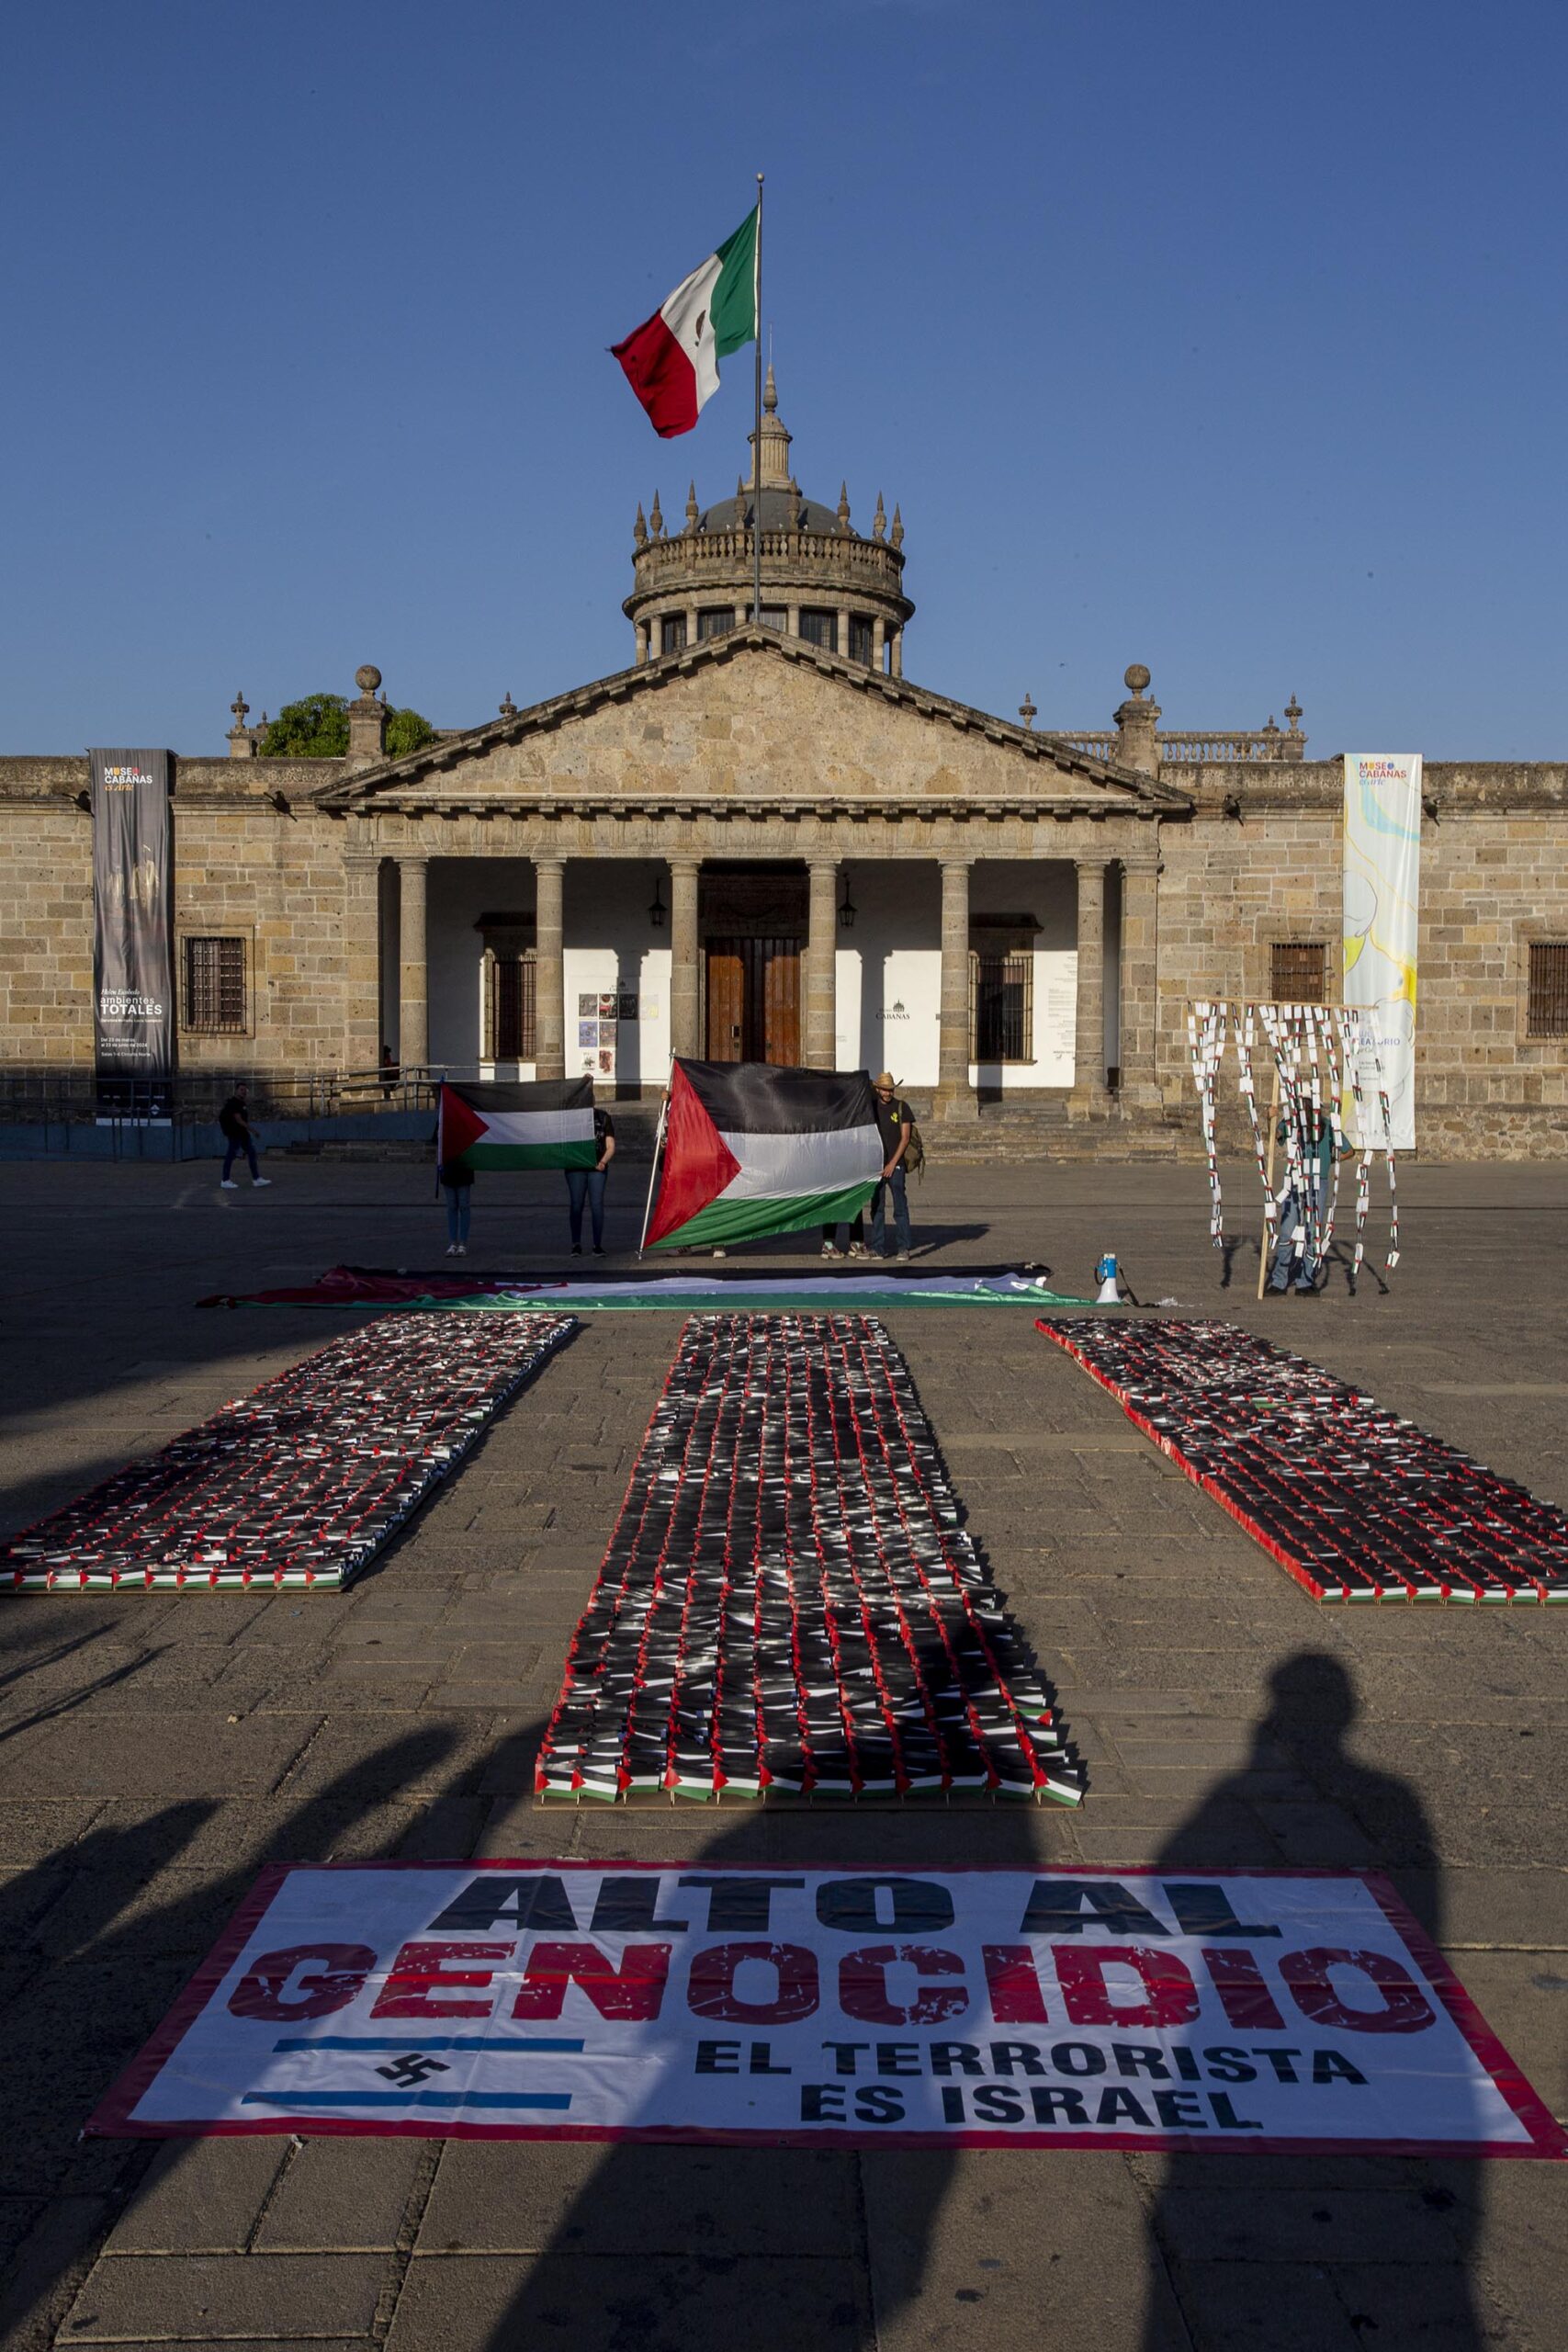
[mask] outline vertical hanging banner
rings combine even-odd
[[[173,872],[168,751],[95,750],[89,752],[94,842],[96,1068],[101,1097],[112,1101],[126,1096],[129,1081],[136,1081],[138,1106],[168,1097],[174,1071]]]
[[[1361,1103],[1351,1114],[1351,1137],[1365,1148],[1408,1150],[1415,1147],[1414,1042],[1417,980],[1417,925],[1422,761],[1420,754],[1344,755],[1343,907],[1344,1003],[1372,1014],[1363,1027]],[[1386,1121],[1379,1101],[1380,1088],[1387,1107]]]

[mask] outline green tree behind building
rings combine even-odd
[[[320,692],[284,706],[269,724],[260,748],[263,757],[291,758],[339,758],[346,755],[349,745],[349,723],[344,697]],[[401,758],[434,740],[435,731],[425,717],[410,708],[389,709],[385,746],[388,758]]]

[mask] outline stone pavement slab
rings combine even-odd
[[[6,2352],[81,2342],[295,2343],[483,2352],[557,2341],[584,2352],[754,2342],[889,2347],[1090,2339],[1106,2352],[1269,2352],[1374,2343],[1555,2352],[1568,2228],[1568,2167],[1032,2152],[744,2151],[256,2137],[180,2143],[78,2141],[82,2120],[164,2011],[265,1860],[466,1853],[844,1862],[1369,1862],[1388,1870],[1546,2097],[1566,2103],[1568,1612],[1451,1616],[1316,1608],[1019,1313],[892,1316],[975,1535],[1051,1674],[1090,1775],[1082,1812],[541,1811],[530,1802],[534,1747],[680,1328],[664,1314],[593,1321],[506,1410],[463,1470],[348,1593],[0,1600],[0,2237]],[[230,1217],[188,1170],[0,1167],[0,1207],[20,1242],[0,1276],[29,1346],[0,1361],[0,1412],[10,1411],[0,1524],[13,1526],[329,1340],[344,1318],[308,1311],[203,1313],[196,1296],[310,1275],[339,1258],[434,1263],[423,1170],[285,1162],[265,1202]],[[1560,1338],[1568,1300],[1568,1204],[1553,1170],[1402,1170],[1406,1257],[1388,1292],[1258,1306],[1241,1252],[1231,1285],[1208,1244],[1201,1170],[932,1168],[916,1217],[968,1230],[936,1263],[1047,1257],[1067,1287],[1114,1246],[1141,1292],[1273,1332],[1552,1498],[1568,1501]],[[559,1187],[525,1177],[487,1190],[476,1267],[558,1264]],[[1315,1702],[1280,1703],[1279,1677],[1305,1679]],[[801,1264],[808,1239],[759,1261]]]

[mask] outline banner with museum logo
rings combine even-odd
[[[1003,1868],[886,1871],[500,1861],[465,1864],[355,1863],[269,1868],[171,2015],[87,2126],[100,2136],[295,2132],[793,2143],[1071,2145],[1560,2156],[1565,2138],[1390,1887],[1373,1875],[1299,1871],[1069,1872]]]
[[[167,1093],[174,1071],[175,1031],[172,834],[168,751],[94,750],[89,753],[93,828],[95,920],[94,989],[96,1066],[101,1098],[145,1108]]]
[[[1344,755],[1343,950],[1345,1005],[1364,1008],[1371,1017],[1361,1024],[1359,1103],[1348,1104],[1348,1129],[1353,1140],[1369,1148],[1408,1150],[1415,1147],[1414,1040],[1416,1004],[1419,852],[1422,787],[1421,755]]]

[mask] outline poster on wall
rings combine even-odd
[[[93,827],[95,924],[94,986],[96,1067],[100,1103],[105,1107],[166,1111],[172,1091],[175,1052],[172,835],[169,751],[93,750],[89,752]]]
[[[1345,755],[1344,763],[1343,945],[1345,1005],[1366,1008],[1373,1017],[1364,1027],[1359,1129],[1354,1102],[1347,1104],[1348,1133],[1363,1148],[1409,1149],[1415,1147],[1414,1042],[1417,988],[1418,891],[1422,757],[1415,754]],[[1379,1103],[1380,1089],[1387,1106],[1386,1123]]]
[[[547,1861],[271,1865],[164,2024],[88,2123],[95,2135],[286,2132],[873,2144],[1144,2147],[1213,2151],[1561,2156],[1568,2141],[1389,1884],[1372,1874],[1247,1870],[1170,1872],[1002,1868],[865,1871]]]

